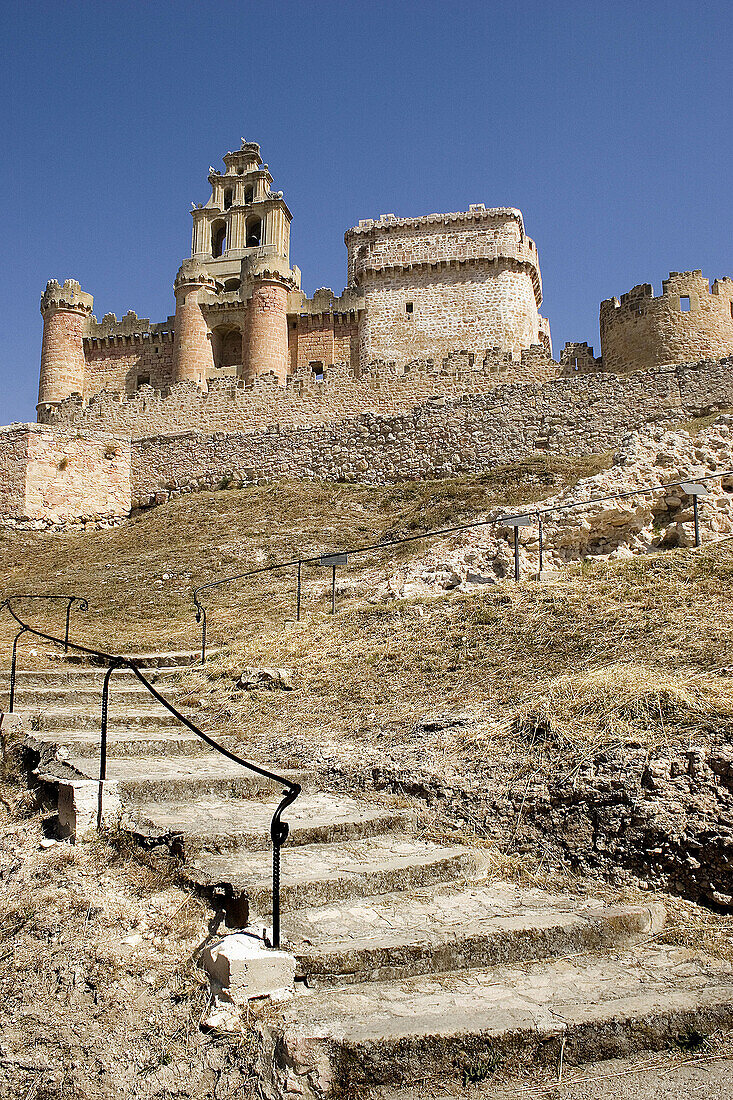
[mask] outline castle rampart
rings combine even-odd
[[[708,357],[719,358],[733,354],[733,280],[726,278],[716,280],[711,291],[709,283],[700,270],[685,272],[671,272],[663,282],[661,296],[654,298],[651,284],[640,284],[623,296],[602,301],[600,308],[601,352],[604,370],[622,373]]]
[[[74,392],[84,395],[86,372],[86,364],[83,342],[93,304],[93,297],[82,291],[79,283],[72,279],[67,279],[62,286],[55,280],[49,281],[42,298],[40,307],[44,323],[39,382],[38,413]]]

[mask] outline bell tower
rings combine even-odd
[[[241,376],[247,384],[264,375],[272,376],[284,386],[288,370],[288,340],[287,313],[289,292],[300,287],[300,271],[290,268],[289,254],[291,214],[281,192],[271,191],[273,179],[266,164],[262,162],[259,144],[242,139],[241,148],[224,156],[225,172],[209,168],[210,201],[193,209],[192,257],[184,262],[176,279],[176,344],[174,356],[174,378],[202,383],[212,364],[210,344],[220,337],[206,328],[206,318],[214,315],[216,307],[226,307],[229,325],[241,335],[242,361]]]

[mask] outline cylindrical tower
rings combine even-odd
[[[40,418],[48,406],[58,404],[73,393],[84,394],[86,366],[83,343],[93,306],[93,296],[82,291],[79,282],[68,278],[61,286],[56,280],[49,281],[41,299],[40,308],[44,324],[42,344],[38,404],[37,408]]]
[[[208,327],[201,308],[200,299],[202,292],[215,289],[215,282],[202,265],[194,261],[185,261],[177,273],[174,286],[176,301],[174,353],[173,358],[173,382],[194,381],[202,389],[206,388],[208,370],[214,367],[212,347]]]
[[[280,385],[285,385],[288,371],[288,335],[287,322],[288,292],[291,287],[286,281],[276,275],[264,275],[255,279],[248,309],[247,336],[247,353],[245,357],[245,382],[250,383],[257,377],[270,372],[275,374]]]

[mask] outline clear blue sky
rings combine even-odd
[[[733,5],[702,0],[531,0],[497,3],[492,0],[343,0],[92,2],[0,2],[3,29],[0,86],[3,125],[0,176],[3,230],[0,344],[0,423],[34,419],[41,331],[38,300],[48,278],[76,277],[95,298],[95,314],[135,312],[159,321],[173,311],[172,280],[190,247],[190,203],[207,201],[207,169],[244,137],[257,142],[294,215],[291,260],[301,267],[306,291],[329,285],[338,293],[345,283],[344,231],[361,218],[467,209],[469,202],[519,206],[539,250],[555,353],[571,338],[598,345],[597,321],[599,300],[649,280],[657,290],[670,269],[702,268],[708,277],[732,274]]]

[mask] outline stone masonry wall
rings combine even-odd
[[[601,303],[600,312],[601,353],[604,370],[622,373],[669,364],[708,358],[718,358],[733,354],[733,280],[727,278],[716,280],[711,290],[700,270],[688,272],[671,272],[668,279],[663,281],[663,291],[661,297],[654,297],[651,284],[638,285],[620,299],[612,298]],[[683,298],[690,309],[681,309]]]
[[[386,364],[373,364],[365,373],[345,363],[325,366],[323,380],[317,382],[309,360],[299,367],[283,389],[270,378],[256,379],[250,387],[234,377],[210,379],[208,392],[202,394],[194,383],[178,383],[164,396],[145,385],[127,401],[117,392],[102,393],[93,398],[87,407],[78,398],[70,398],[43,414],[45,423],[74,425],[129,434],[133,438],[195,429],[205,431],[239,431],[262,430],[275,423],[282,429],[327,424],[366,412],[387,414],[405,411],[437,394],[455,397],[467,392],[488,392],[506,381],[531,382],[555,377],[561,368],[539,347],[525,350],[520,360],[495,350],[477,362],[469,355],[451,355],[438,366],[428,359],[410,363],[407,370]]]
[[[130,461],[131,450],[129,441],[106,433],[89,432],[66,428],[55,429],[35,424],[15,424],[0,429],[0,525],[58,526],[85,521],[111,521],[129,514],[131,505]]]
[[[84,397],[87,401],[94,396],[104,391],[114,391],[129,396],[136,392],[140,376],[147,376],[150,386],[161,391],[171,385],[173,365],[173,343],[171,331],[152,335],[144,334],[87,339],[84,344],[86,364],[86,380]]]
[[[508,260],[500,259],[491,264],[480,263],[446,267],[435,272],[431,267],[402,271],[395,269],[383,276],[366,275],[362,283],[366,304],[360,325],[361,362],[380,359],[401,364],[423,356],[443,357],[456,349],[466,350],[481,358],[488,347],[496,346],[517,354],[540,340],[540,327],[534,288],[529,271]]]
[[[619,377],[603,374],[553,380],[544,384],[506,385],[487,393],[434,398],[397,415],[366,413],[335,424],[283,430],[274,427],[261,431],[207,434],[190,431],[176,436],[156,436],[135,441],[132,452],[133,505],[160,503],[181,492],[281,478],[340,480],[377,484],[471,473],[516,460],[536,450],[580,454],[596,453],[612,448],[626,432],[650,423],[670,424],[733,405],[733,359]]]

